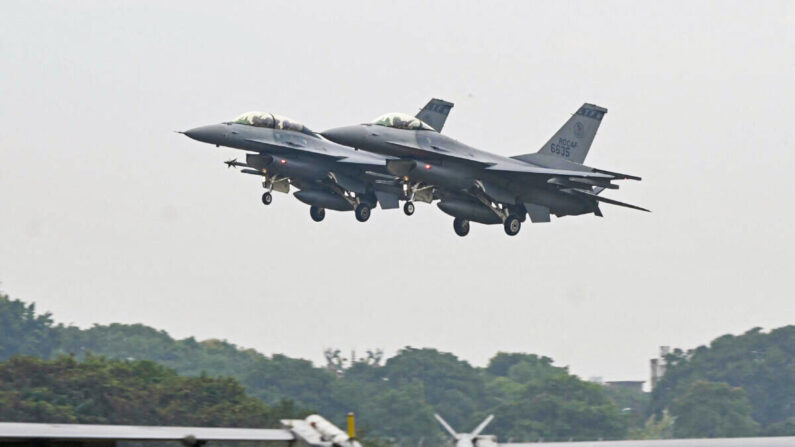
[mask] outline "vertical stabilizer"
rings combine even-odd
[[[607,112],[606,108],[587,103],[582,105],[579,109],[542,148],[538,153],[562,158],[574,162],[582,164],[585,159],[600,125],[603,117]]]
[[[470,434],[474,437],[477,437],[493,419],[495,415],[491,414],[485,419],[485,420],[481,422],[481,424],[477,426],[473,432]]]
[[[458,435],[448,423],[438,414],[434,414],[434,416],[437,420],[444,428],[453,438],[458,439]]]
[[[454,104],[443,100],[434,98],[429,101],[420,111],[415,117],[419,119],[432,127],[439,132],[441,132],[450,111],[453,108]]]

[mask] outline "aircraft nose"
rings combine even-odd
[[[364,129],[360,126],[347,126],[330,129],[320,133],[325,138],[335,143],[353,147],[359,147],[363,141]]]
[[[213,144],[220,144],[220,142],[225,137],[226,131],[224,124],[212,124],[214,125],[209,125],[197,127],[184,132],[185,135],[192,139],[203,142]]]

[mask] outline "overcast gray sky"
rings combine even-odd
[[[481,366],[498,350],[546,354],[584,377],[644,380],[659,345],[694,347],[722,334],[795,323],[792,277],[795,270],[795,154],[795,3],[791,2],[324,2],[24,2],[4,2],[0,16],[0,282],[4,291],[54,313],[56,320],[85,327],[95,323],[140,322],[166,330],[175,337],[222,338],[243,346],[321,361],[323,347],[384,348],[389,356],[405,345],[439,348]],[[171,132],[230,119],[247,110],[264,110],[291,116],[317,130],[363,122],[389,111],[416,112],[432,96],[456,102],[444,132],[464,142],[505,156],[536,151],[584,101],[609,108],[587,160],[590,165],[643,176],[608,196],[653,209],[652,214],[604,205],[604,217],[570,217],[525,227],[518,237],[507,237],[500,226],[474,226],[466,239],[454,235],[450,216],[422,203],[410,219],[400,211],[376,212],[367,224],[357,223],[351,213],[330,213],[321,225],[309,220],[308,206],[280,193],[268,209],[261,204],[259,180],[227,169],[220,162],[242,154],[202,144]]]

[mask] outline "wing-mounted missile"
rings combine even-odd
[[[247,167],[248,166],[246,163],[238,162],[236,158],[234,159],[223,162],[229,168],[243,167]]]

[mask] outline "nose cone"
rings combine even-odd
[[[222,144],[226,134],[226,126],[222,124],[214,124],[210,125],[202,126],[185,131],[184,134],[192,139],[203,142],[213,144]]]
[[[353,147],[361,147],[364,143],[366,131],[362,125],[357,125],[355,126],[348,126],[335,128],[327,130],[321,133],[322,136],[327,139],[338,144]]]

